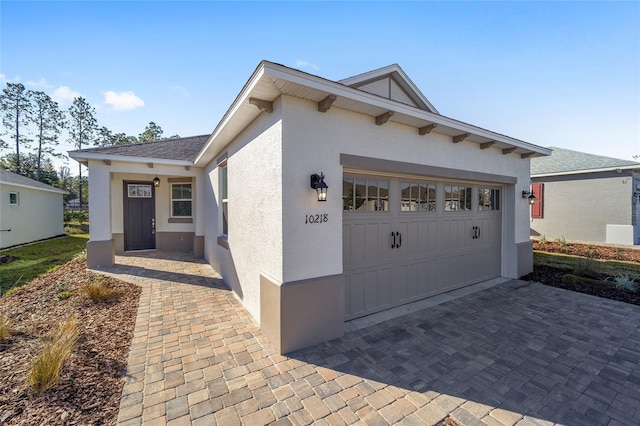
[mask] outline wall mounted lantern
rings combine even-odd
[[[161,182],[157,175],[156,176],[153,180],[153,184],[156,188],[160,186],[160,182]]]
[[[531,205],[535,204],[536,200],[536,198],[532,191],[522,191],[522,197],[523,199],[527,199],[530,205]]]
[[[327,197],[327,191],[328,187],[324,180],[325,175],[322,172],[320,175],[316,174],[312,174],[310,177],[311,188],[315,189],[317,192],[317,197],[318,201],[326,201]]]

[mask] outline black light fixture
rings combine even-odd
[[[326,201],[327,197],[327,191],[328,187],[324,180],[325,175],[322,172],[320,175],[316,174],[312,174],[310,177],[311,188],[315,189],[317,192],[318,201]]]
[[[536,198],[532,191],[522,191],[522,197],[523,199],[527,199],[530,205],[532,205],[536,202]]]
[[[154,187],[158,187],[160,186],[160,182],[161,182],[157,175],[156,176],[153,180],[153,183]]]

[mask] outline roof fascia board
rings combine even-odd
[[[230,107],[227,111],[195,158],[193,163],[197,165],[204,155],[207,150],[211,147],[216,138],[233,117],[245,100],[249,96],[253,89],[258,83],[265,72],[265,67],[268,63],[266,61],[262,61],[247,82]]]
[[[67,191],[55,188],[47,189],[49,188],[42,188],[34,186],[23,184],[8,182],[0,182],[0,184],[8,186],[13,186],[17,187],[30,189],[43,191],[48,192],[63,194],[69,194],[69,192]]]
[[[74,152],[69,152],[69,156],[77,161],[84,160],[107,160],[131,163],[150,163],[166,165],[185,166],[194,166],[194,163],[190,161],[180,160],[163,159],[147,157],[116,155],[82,152]]]
[[[467,132],[479,136],[505,143],[544,155],[551,155],[551,150],[500,134],[496,133],[438,114],[432,113],[391,100],[385,99],[375,95],[315,76],[300,73],[299,71],[268,63],[269,68],[265,68],[265,74],[329,93],[372,105],[387,110],[392,110],[396,112],[459,130],[463,133]]]
[[[640,171],[640,165],[633,166],[629,166],[613,167],[594,169],[586,169],[569,171],[548,173],[536,174],[531,174],[532,178],[546,177],[567,175],[584,174],[593,173],[610,172],[614,172],[617,170],[635,170]]]

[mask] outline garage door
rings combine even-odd
[[[347,320],[359,317],[500,276],[501,272],[501,188],[477,182],[454,182],[422,179],[345,174],[343,182],[343,265],[345,280],[345,312]]]

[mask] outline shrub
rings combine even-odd
[[[621,274],[623,275],[618,275],[614,277],[606,277],[605,281],[613,282],[616,289],[634,292],[638,291],[638,282],[636,282],[636,278],[630,277],[632,276],[625,274]]]
[[[105,302],[111,301],[119,297],[119,292],[110,288],[106,287],[101,281],[103,280],[104,276],[91,276],[88,283],[81,288],[94,303]]]
[[[11,336],[12,332],[10,319],[2,314],[0,314],[0,341],[6,340],[7,339]]]
[[[595,271],[596,267],[594,259],[589,258],[587,259],[582,259],[578,260],[573,269],[572,272],[573,275],[595,279],[599,279],[601,278]]]
[[[547,242],[546,235],[545,236],[544,234],[540,237],[539,242],[542,245],[546,245],[548,241]]]
[[[34,361],[28,376],[28,381],[30,385],[37,393],[41,393],[52,387],[58,380],[60,371],[66,359],[70,355],[78,337],[76,317],[71,316],[64,322],[58,325],[58,326],[37,357]]]
[[[67,291],[68,283],[66,282],[62,282],[57,284],[57,293],[53,298],[54,301],[59,301],[67,299],[73,294],[68,290]]]
[[[566,240],[564,236],[562,236],[556,239],[557,244],[558,242],[562,247],[566,246]]]

